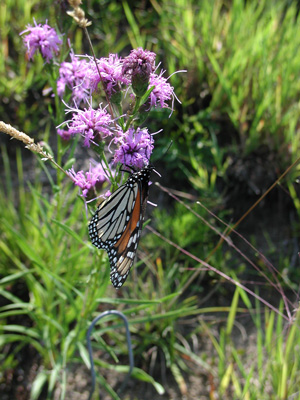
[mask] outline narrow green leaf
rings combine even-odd
[[[40,371],[34,380],[32,385],[30,399],[33,400],[38,400],[39,397],[42,391],[44,386],[46,383],[48,378],[48,374],[44,371]]]
[[[197,356],[194,352],[189,350],[181,345],[175,342],[174,344],[174,348],[181,353],[187,356],[193,361],[208,371],[214,376],[217,376],[216,372],[213,370],[211,365],[204,361],[201,357]]]
[[[75,163],[76,159],[75,158],[71,158],[63,165],[63,169],[66,171],[72,167]]]
[[[21,299],[14,295],[8,291],[0,289],[0,295],[14,303],[18,304],[22,303]]]
[[[163,300],[144,300],[134,299],[114,298],[98,298],[97,301],[98,302],[102,304],[104,303],[113,304],[139,304],[144,305],[161,304]]]
[[[230,363],[227,368],[224,375],[223,375],[222,379],[220,383],[220,391],[223,395],[225,392],[229,386],[232,375],[233,370],[233,366],[232,363]]]
[[[229,335],[231,334],[233,326],[234,326],[235,318],[236,315],[239,298],[239,288],[237,287],[234,294],[231,304],[230,311],[227,319],[226,334]]]
[[[58,380],[60,372],[62,367],[60,363],[57,363],[52,370],[50,375],[49,382],[48,392],[51,394],[53,391]]]
[[[81,237],[72,229],[68,226],[64,224],[57,220],[53,219],[52,221],[56,224],[67,233],[71,236],[78,242],[82,244],[84,246],[86,246],[92,249],[93,249],[92,245],[87,243],[81,239],[83,238]]]
[[[80,355],[84,363],[89,369],[91,368],[89,356],[87,349],[81,342],[77,342],[77,346],[79,350]]]
[[[10,324],[12,325],[3,325],[2,327],[4,331],[9,332],[13,332],[20,333],[33,338],[39,339],[40,337],[40,336],[33,328],[29,328],[24,326],[16,325]]]
[[[27,275],[28,274],[32,273],[34,271],[33,269],[29,269],[29,270],[19,272],[9,275],[5,277],[0,280],[0,284],[2,284],[4,285],[8,283],[21,278]]]
[[[145,382],[151,383],[155,388],[158,393],[158,394],[162,395],[166,392],[165,391],[162,385],[157,382],[149,375],[144,371],[140,369],[135,367],[133,370],[132,375],[135,378]]]

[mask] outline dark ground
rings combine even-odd
[[[161,383],[165,389],[165,394],[159,395],[152,385],[131,378],[123,393],[119,394],[122,399],[127,400],[204,400],[211,398],[218,399],[217,390],[219,383],[213,371],[217,371],[215,358],[217,355],[208,339],[206,344],[202,339],[201,346],[197,353],[201,358],[201,353],[205,353],[211,355],[204,360],[214,366],[211,371],[208,371],[200,366],[190,361],[186,361],[187,370],[184,374],[186,389],[186,394],[181,394],[178,386],[173,377],[167,372],[162,369],[158,371],[160,367],[156,367],[155,379]],[[0,384],[1,400],[29,400],[30,389],[32,381],[40,369],[38,360],[31,349],[27,348],[20,353],[20,365],[14,370],[5,372],[5,381]],[[66,399],[79,400],[87,400],[89,396],[89,391],[91,388],[91,378],[89,372],[83,364],[70,366],[67,375],[67,392]],[[255,352],[255,335],[245,331],[241,330],[237,336],[237,341],[241,347],[251,349]],[[121,385],[125,375],[110,371],[97,369],[115,390]],[[99,397],[95,396],[94,398],[101,398],[101,400],[111,400],[111,398],[103,389],[99,388]],[[58,386],[52,398],[52,400],[60,400],[61,390]],[[224,393],[223,399],[228,400],[232,398],[230,393]],[[38,400],[47,400],[46,394],[43,394]],[[94,357],[101,357],[100,353]],[[249,367],[251,362],[248,357]],[[105,360],[106,355],[102,355]]]

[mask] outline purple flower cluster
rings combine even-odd
[[[25,30],[19,34],[22,35],[25,33],[29,33],[23,38],[24,43],[27,48],[27,52],[29,59],[32,59],[34,54],[39,50],[48,64],[55,54],[58,54],[62,41],[58,36],[55,30],[48,25],[37,24],[34,20],[35,26],[28,25],[26,30]]]
[[[72,113],[71,119],[65,123],[67,127],[56,131],[65,142],[69,140],[76,135],[82,136],[84,147],[97,147],[99,153],[103,154],[103,150],[108,144],[108,149],[112,154],[112,159],[115,164],[119,163],[135,168],[142,168],[149,163],[150,157],[154,147],[154,140],[147,128],[138,127],[146,118],[152,108],[172,108],[175,96],[174,89],[168,82],[168,78],[163,77],[164,71],[157,74],[158,66],[155,65],[156,53],[140,48],[131,51],[127,57],[121,58],[116,54],[110,54],[108,58],[101,58],[95,61],[92,57],[79,58],[71,51],[71,62],[62,62],[59,67],[59,77],[57,81],[57,92],[60,97],[64,96],[67,87],[72,91],[72,99],[75,104],[74,108],[68,107],[65,113]],[[55,30],[48,25],[37,24],[34,20],[35,26],[29,26],[21,34],[26,34],[23,39],[30,59],[39,50],[47,63],[59,52],[62,41],[58,36]],[[69,170],[68,174],[74,182],[81,190],[83,198],[91,198],[95,193],[95,189],[108,179],[101,165],[90,167],[88,172]],[[92,107],[92,95],[100,88],[102,84],[111,104],[109,108],[100,106],[96,109]],[[122,99],[129,93],[130,105],[127,115],[122,112]],[[78,108],[82,101],[88,105],[85,109]],[[147,100],[145,96],[151,88],[152,90]],[[118,112],[118,116],[111,114]],[[105,143],[106,138],[110,139]]]
[[[120,91],[122,85],[129,85],[130,81],[122,72],[122,61],[117,54],[110,54],[108,58],[102,58],[97,61],[97,65],[96,67],[94,59],[90,57],[89,69],[87,74],[90,84],[90,88],[92,92],[96,91],[101,80],[102,77],[102,80],[109,98],[116,92]],[[100,79],[99,73],[100,72],[101,77]]]
[[[110,115],[106,109],[102,109],[99,105],[99,108],[95,110],[90,105],[89,109],[79,110],[81,109],[76,109],[70,110],[74,112],[71,121],[69,121],[68,126],[70,135],[74,136],[78,133],[84,137],[84,146],[90,147],[91,143],[96,144],[98,143],[107,137],[112,135],[112,125],[113,121]]]
[[[150,107],[154,107],[169,108],[167,101],[174,99],[174,89],[167,81],[167,79],[162,76],[164,72],[163,70],[159,75],[152,73],[150,77],[149,87],[155,86],[153,90],[150,94],[149,103],[150,103]]]
[[[90,85],[89,81],[87,77],[88,66],[88,62],[83,58],[82,60],[75,56],[72,51],[71,55],[71,62],[65,62],[61,63],[59,71],[59,78],[57,82],[57,91],[59,96],[63,97],[67,86],[68,88],[72,90],[72,98],[76,103],[80,103],[81,99],[85,101],[89,98],[89,91]]]
[[[121,136],[114,141],[118,144],[118,149],[115,151],[114,160],[115,163],[120,163],[124,165],[134,167],[141,168],[149,163],[150,156],[153,150],[154,146],[154,140],[152,136],[148,132],[147,128],[142,129],[138,128],[136,130],[133,128],[129,128],[129,130]]]
[[[104,85],[107,94],[110,98],[123,90],[127,91],[130,86],[135,94],[140,97],[149,89],[154,86],[147,103],[143,105],[143,110],[147,109],[147,113],[153,107],[170,107],[168,101],[174,98],[174,89],[163,76],[163,72],[158,76],[155,72],[155,53],[139,48],[132,51],[128,57],[121,59],[115,54],[110,54],[109,58],[102,58],[97,61],[97,66],[91,57],[88,63],[80,64],[79,59],[72,58],[72,63],[62,65],[59,84],[71,86],[76,83],[77,87],[82,89],[81,93],[87,93],[89,89],[91,94],[97,90],[101,81]],[[154,147],[154,140],[147,128],[133,127],[125,128],[124,124],[118,125],[118,119],[114,120],[105,108],[93,109],[90,105],[88,109],[81,110],[77,108],[73,109],[69,108],[67,112],[72,112],[72,118],[68,123],[68,130],[58,130],[61,137],[66,140],[70,137],[78,134],[84,137],[84,146],[98,145],[106,139],[110,139],[108,148],[113,155],[113,162],[136,168],[142,168],[148,164]],[[82,195],[85,197],[89,196],[98,178],[97,171],[91,169],[86,175],[82,170],[76,174],[73,169],[70,172],[76,184],[82,189]],[[77,71],[76,79],[72,80],[71,75],[75,76],[75,71]],[[81,87],[79,83],[81,78],[84,82]],[[101,76],[100,80],[99,71]]]
[[[61,64],[60,71],[60,77],[57,82],[58,92],[61,97],[64,93],[66,85],[73,90],[72,97],[76,102],[82,100],[87,101],[90,95],[99,89],[101,80],[102,80],[107,95],[111,99],[113,95],[118,94],[123,88],[125,92],[131,86],[136,95],[141,96],[149,89],[153,86],[155,86],[148,101],[149,109],[153,107],[170,108],[168,101],[174,98],[174,89],[167,81],[168,79],[163,77],[163,71],[158,76],[155,72],[155,53],[140,48],[131,51],[130,55],[123,59],[119,58],[117,54],[110,54],[108,58],[101,58],[97,60],[97,67],[93,58],[89,56],[89,63],[85,60],[80,60],[71,54],[71,63],[65,62]]]
[[[57,129],[57,134],[65,141],[69,141],[71,139],[72,135],[69,130],[61,129]]]
[[[127,90],[131,86],[134,92],[137,96],[141,96],[149,89],[154,86],[155,88],[151,93],[148,102],[150,108],[154,107],[169,108],[168,101],[175,98],[174,89],[167,81],[168,79],[163,77],[163,72],[156,74],[155,60],[156,54],[150,51],[139,48],[131,51],[129,55],[123,59],[119,58],[117,54],[110,54],[108,58],[101,58],[97,60],[97,67],[93,58],[88,56],[89,62],[80,59],[71,52],[71,62],[64,62],[60,65],[59,76],[57,83],[57,90],[60,97],[64,96],[66,86],[72,90],[72,99],[79,103],[82,100],[87,101],[90,95],[98,89],[101,79],[107,94],[111,98],[113,94],[118,93],[123,89]],[[20,35],[27,34],[23,39],[29,57],[31,60],[36,51],[40,51],[47,63],[59,52],[62,42],[55,30],[46,24],[38,24],[34,21],[35,26],[29,26]]]
[[[131,83],[133,91],[137,96],[142,97],[146,92],[148,88],[150,75],[155,69],[155,62],[156,54],[147,50],[143,50],[142,48],[137,48],[139,49],[132,50],[129,56],[124,59],[123,64],[122,70],[123,74],[131,79]]]
[[[155,62],[156,54],[147,50],[143,50],[142,48],[138,48],[131,51],[129,56],[126,57],[123,62],[122,71],[123,74],[131,77],[137,74],[145,74],[149,76],[155,69]]]
[[[90,163],[89,171],[85,173],[85,172],[81,170],[76,173],[73,167],[68,171],[69,177],[73,180],[74,184],[80,188],[82,192],[82,196],[85,198],[92,198],[95,194],[95,187],[100,188],[105,181],[109,181],[100,163],[93,168]]]

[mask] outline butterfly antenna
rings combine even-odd
[[[167,148],[163,153],[162,156],[165,156],[166,155],[173,144],[173,140],[171,140]]]

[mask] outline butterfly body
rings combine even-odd
[[[108,253],[111,269],[110,276],[112,283],[115,288],[120,288],[125,281],[128,275],[134,259],[141,234],[143,222],[148,196],[150,175],[154,167],[152,166],[146,166],[137,172],[131,174],[125,184],[121,186],[109,197],[104,202],[100,204],[91,220],[89,227],[89,234],[93,245],[101,249],[105,249]]]

